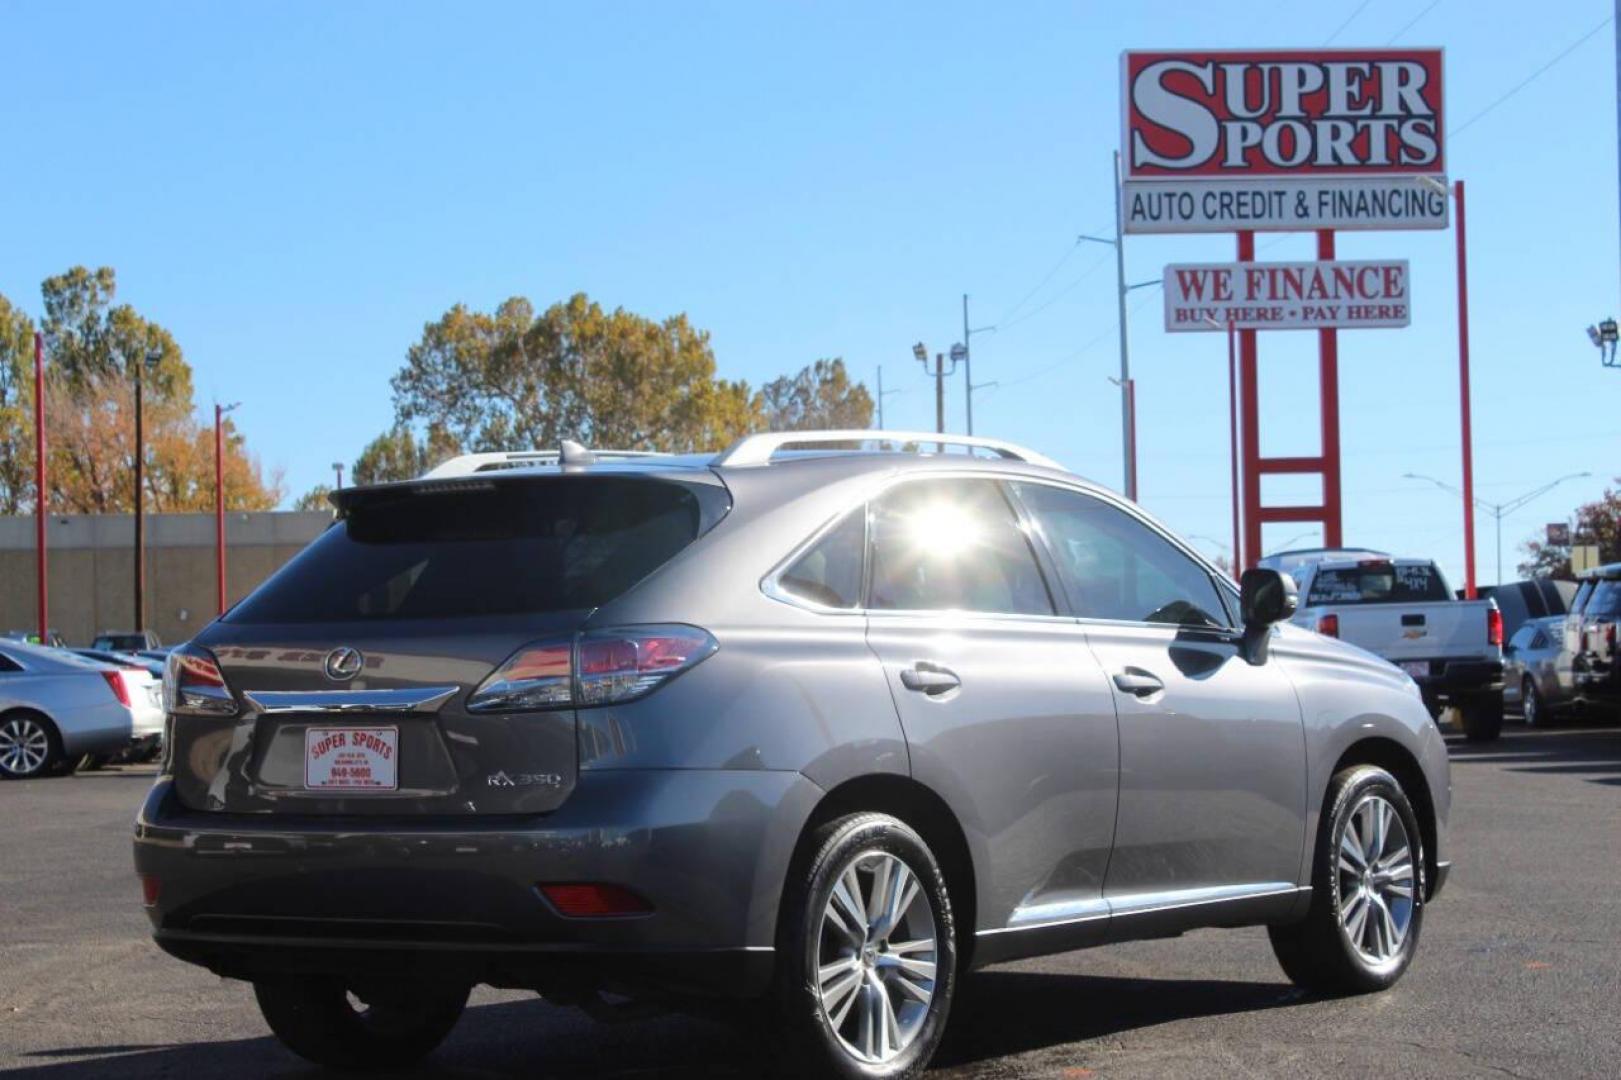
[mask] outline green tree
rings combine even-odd
[[[411,479],[417,477],[458,452],[455,440],[438,425],[430,427],[426,439],[419,443],[409,426],[400,424],[370,441],[353,465],[351,474],[356,485],[364,485]]]
[[[295,499],[293,509],[299,511],[324,511],[331,512],[333,508],[329,500],[332,489],[329,485],[319,484]]]
[[[0,295],[0,514],[15,514],[32,508],[34,498],[33,487],[33,340],[35,329],[33,320]]]
[[[760,424],[759,406],[746,383],[718,379],[709,336],[679,315],[657,322],[617,308],[610,313],[581,293],[536,315],[529,300],[513,297],[488,314],[457,305],[428,325],[392,381],[398,423],[436,428],[455,445],[472,450],[555,447],[566,437],[599,447],[687,451],[720,447]]]
[[[794,431],[828,429],[865,429],[871,426],[875,403],[863,384],[851,382],[842,358],[817,360],[793,376],[783,376],[765,384],[760,393],[760,408],[769,431]]]
[[[1572,544],[1597,545],[1599,561],[1605,563],[1621,561],[1621,490],[1607,487],[1600,498],[1576,508],[1571,530]],[[1519,564],[1518,569],[1522,577],[1534,578],[1568,579],[1572,577],[1571,546],[1548,544],[1545,540],[1531,539],[1520,546],[1528,558]],[[1621,485],[1621,477],[1615,482]]]

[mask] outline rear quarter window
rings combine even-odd
[[[227,623],[247,624],[414,619],[563,611],[595,608],[624,593],[698,538],[707,517],[701,499],[726,496],[663,480],[609,477],[507,479],[471,489],[387,492],[360,501],[321,536],[226,616]]]

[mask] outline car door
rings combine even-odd
[[[1110,688],[1079,627],[1059,615],[1050,584],[1000,482],[986,477],[933,477],[897,483],[869,504],[868,643],[882,663],[907,738],[913,776],[946,800],[964,830],[974,857],[979,888],[977,926],[1001,937],[985,946],[1001,957],[1037,950],[1038,932],[1063,927],[1062,940],[1046,939],[1040,947],[1080,944],[1103,931],[1107,913],[1102,891],[1113,832],[1117,786],[1117,723]]]
[[[1304,733],[1297,697],[1280,662],[1252,666],[1240,654],[1240,633],[1235,621],[1236,596],[1216,583],[1208,569],[1160,530],[1118,502],[1072,488],[1021,481],[1013,489],[1051,552],[1070,602],[1111,685],[1119,717],[1120,795],[1114,847],[1104,890],[1117,923],[1126,915],[1188,911],[1193,921],[1217,916],[1209,904],[1257,900],[1282,909],[1293,903],[1303,850],[1306,814]]]

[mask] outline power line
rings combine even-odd
[[[1000,326],[1005,323],[1049,282],[1069,260],[1080,246],[1078,242],[1072,242],[1066,249],[1063,255],[1032,289],[1022,298],[994,321],[996,325]]]
[[[1325,47],[1332,44],[1370,4],[1372,0],[1363,0],[1329,37],[1324,42]]]
[[[1449,140],[1457,136],[1518,93],[1567,57],[1583,44],[1613,22],[1611,15],[1567,46],[1560,52],[1520,82],[1461,124],[1448,131],[1447,136]]]
[[[1086,342],[1072,353],[1067,354],[1056,361],[1037,370],[1014,379],[1000,380],[1000,385],[1003,389],[1039,378],[1071,363],[1091,349],[1116,335],[1119,328],[1118,319],[1106,329]],[[1162,283],[1156,283],[1153,289],[1129,309],[1128,315],[1133,314],[1150,301],[1158,290],[1163,288]]]
[[[999,320],[997,324],[998,332],[1004,332],[1046,310],[1060,299],[1072,292],[1098,269],[1109,258],[1106,254],[1101,256],[1075,279],[1041,304],[1012,320]]]
[[[1392,45],[1440,4],[1441,0],[1434,0],[1430,3],[1392,35],[1385,44]]]

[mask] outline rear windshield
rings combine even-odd
[[[1621,580],[1611,579],[1604,579],[1598,582],[1589,599],[1585,611],[1585,615],[1603,618],[1612,618],[1621,614]]]
[[[1307,605],[1347,605],[1367,603],[1446,601],[1450,599],[1440,576],[1431,565],[1378,563],[1338,569],[1322,569],[1313,579]]]
[[[458,616],[550,612],[594,608],[620,595],[697,538],[704,518],[699,495],[686,485],[656,480],[594,477],[517,480],[479,489],[393,495],[361,502],[226,616],[236,624],[437,618]]]

